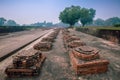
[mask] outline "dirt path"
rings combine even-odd
[[[53,49],[49,52],[51,53],[46,53],[47,58],[43,67],[43,71],[42,69],[40,79],[43,80],[72,80],[76,77],[74,77],[74,72],[71,71],[70,61],[69,58],[68,53],[66,53],[66,51],[63,45],[62,36],[62,34],[60,33],[57,38],[55,43],[53,45]]]
[[[92,75],[84,76],[83,76],[78,77],[83,79],[84,80],[84,79],[87,80],[85,79],[90,80],[119,80],[120,78],[119,73],[120,75],[120,46],[117,44],[115,44],[109,41],[107,41],[103,39],[99,38],[86,34],[84,34],[84,33],[71,30],[71,34],[74,34],[80,37],[82,41],[84,41],[87,45],[95,47],[99,49],[100,50],[101,50],[100,56],[102,57],[100,58],[104,58],[108,60],[109,60],[110,64],[109,63],[109,68],[108,72],[101,74]]]

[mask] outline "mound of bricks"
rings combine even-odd
[[[66,29],[63,29],[62,32],[63,35],[68,34],[71,32]]]
[[[56,34],[54,32],[49,35],[48,36],[53,38],[54,40],[56,38]]]
[[[65,42],[68,43],[75,40],[80,40],[80,38],[76,36],[71,36],[67,38],[66,37]]]
[[[75,40],[71,42],[69,42],[67,46],[69,47],[67,48],[76,48],[77,47],[87,45],[85,43],[79,40]]]
[[[37,51],[38,50],[34,50],[30,49],[32,50],[26,50],[28,51],[25,50],[19,53],[19,55],[15,56],[13,60],[13,64],[15,68],[19,67],[24,68],[30,67],[37,63],[38,60],[42,57],[42,53]]]
[[[98,55],[99,51],[99,50],[96,49],[88,46],[82,46],[78,47],[74,49],[71,51],[75,56],[76,57],[77,57],[83,60],[92,60],[100,58],[99,53]]]
[[[41,40],[43,42],[54,42],[54,37],[46,37]]]
[[[55,39],[59,32],[59,30],[55,30],[54,32],[47,36],[52,37]]]
[[[40,52],[35,50],[32,48],[33,49],[26,50],[21,52],[20,55],[14,57],[13,62],[13,63],[8,66],[5,70],[5,74],[6,73],[8,77],[15,77],[30,76],[38,76],[40,72],[40,67],[41,69],[42,64],[46,57]]]
[[[34,49],[42,51],[48,51],[52,49],[52,44],[54,41],[54,40],[58,34],[60,30],[61,29],[54,29],[54,32],[53,32],[46,37],[45,38],[41,38],[43,39],[38,43],[33,46]]]
[[[64,34],[63,39],[64,41],[68,39],[70,38],[68,37],[72,37],[68,34]]]
[[[50,42],[40,42],[38,43],[33,46],[34,49],[42,51],[48,51],[52,49],[52,43]]]
[[[93,49],[95,48],[90,48],[85,46],[85,47],[82,47],[82,45],[80,49],[79,47],[79,52],[77,47],[76,51],[75,49],[71,51],[70,52],[69,54],[71,62],[72,67],[75,71],[77,75],[81,75],[92,74],[102,73],[107,71],[108,70],[108,66],[109,62],[107,60],[101,59],[98,53],[100,51]],[[86,49],[84,48],[86,47]]]

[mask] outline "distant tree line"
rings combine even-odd
[[[21,26],[18,24],[13,20],[6,20],[5,18],[1,17],[0,20],[0,26]],[[51,22],[47,22],[45,21],[43,22],[39,22],[27,25],[25,24],[22,26],[31,26],[44,27],[49,27],[55,25]]]
[[[53,26],[53,23],[52,22],[48,22],[44,21],[45,22],[39,22],[31,24],[29,25],[32,26],[36,26],[45,27],[49,27]]]
[[[0,33],[4,33],[11,32],[21,31],[27,29],[25,27],[21,26],[18,24],[13,20],[6,20],[5,18],[1,17],[0,20]]]
[[[11,32],[22,31],[28,29],[24,26],[25,27],[21,26],[0,26],[0,33],[6,33]]]
[[[88,25],[95,26],[109,26],[120,27],[120,18],[118,17],[111,17],[113,18],[109,18],[105,20],[99,18],[95,20],[94,20],[92,24],[88,24]]]
[[[27,25],[23,24],[25,25],[21,25],[17,24],[14,20],[6,20],[5,18],[1,17],[0,20],[0,33],[4,33],[13,32],[26,30],[36,28],[46,27],[50,27],[54,25],[53,24],[52,22],[47,22],[45,21],[40,23],[40,22]]]
[[[1,17],[0,20],[0,26],[19,26],[19,24],[18,24],[13,20],[9,19],[11,20],[6,20],[5,18]]]

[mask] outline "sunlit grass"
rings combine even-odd
[[[111,27],[107,26],[109,27],[103,26],[104,27],[92,26],[86,26],[84,27],[78,27],[81,28],[90,28],[88,29],[92,28],[90,29],[95,29],[108,30],[120,30],[120,27]]]

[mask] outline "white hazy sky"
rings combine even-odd
[[[114,16],[120,17],[120,0],[0,0],[0,17],[3,17],[8,20],[9,19],[15,20],[18,24],[29,24],[37,22],[42,22],[44,21],[51,22],[55,23],[60,22],[58,16],[59,18],[59,13],[65,9],[65,7],[70,7],[72,5],[79,6],[87,8],[92,8],[96,10],[96,14],[95,19],[98,18],[106,19],[112,17],[116,17]]]

